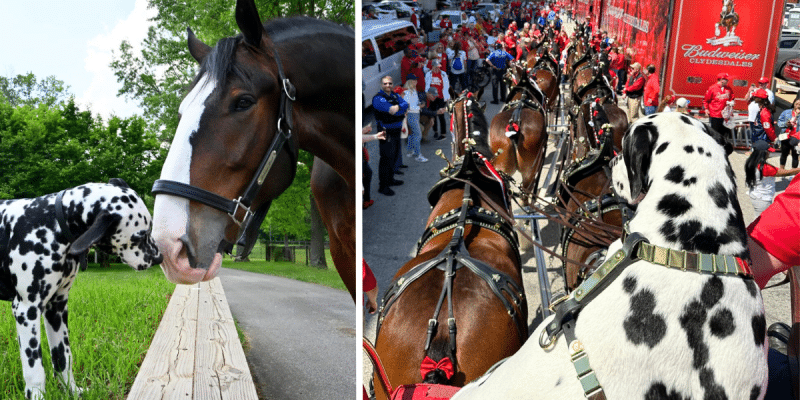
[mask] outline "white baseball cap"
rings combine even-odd
[[[690,101],[685,98],[681,97],[676,101],[676,105],[679,107],[684,108],[689,106]]]

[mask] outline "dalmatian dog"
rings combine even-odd
[[[753,280],[738,276],[684,271],[638,259],[628,266],[601,292],[580,311],[574,326],[575,338],[582,344],[590,366],[608,399],[763,399],[767,385],[767,361],[766,324],[761,294]],[[631,204],[638,203],[635,214],[630,221],[630,231],[642,234],[651,244],[671,249],[748,258],[745,226],[737,199],[734,176],[720,135],[695,119],[676,113],[661,113],[642,118],[630,127],[623,139],[623,152],[612,169],[612,183],[619,194]],[[461,389],[452,399],[586,399],[570,357],[573,353],[564,335],[559,335],[551,349],[539,344],[544,328],[555,319],[550,315],[535,331],[520,351],[492,371]],[[624,246],[619,239],[610,246],[608,254],[612,255]]]
[[[59,378],[68,385],[71,392],[80,393],[72,373],[72,357],[68,332],[68,295],[87,251],[93,245],[107,253],[120,256],[124,262],[137,270],[144,270],[162,261],[162,257],[149,234],[151,215],[140,197],[121,179],[112,179],[109,184],[91,183],[56,193],[35,198],[0,201],[0,299],[12,302],[12,310],[16,323],[27,399],[41,399],[45,390],[45,371],[43,366],[40,336],[40,317],[44,316],[45,326],[54,370]],[[61,208],[57,207],[56,200],[61,201]],[[57,212],[61,217],[61,224],[57,219]]]

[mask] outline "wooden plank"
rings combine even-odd
[[[127,400],[181,399],[192,399],[196,331],[197,321],[197,293],[199,289],[197,285],[176,285],[176,288],[131,390]]]
[[[243,400],[258,400],[255,388],[225,295],[221,282],[216,278],[203,288],[199,294],[199,313],[204,317],[198,321],[198,328],[195,370],[196,376],[194,388],[195,399],[224,400],[232,399]]]

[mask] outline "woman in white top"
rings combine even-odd
[[[450,62],[450,70],[453,83],[458,82],[460,83],[460,87],[462,91],[467,89],[467,56],[465,51],[461,49],[461,41],[456,41],[453,46],[453,56],[449,56]]]
[[[406,116],[406,120],[409,131],[407,141],[407,156],[411,157],[415,157],[416,161],[421,162],[427,162],[428,160],[422,156],[420,147],[421,137],[421,131],[419,118],[420,114],[420,104],[418,92],[416,90],[417,78],[413,73],[408,73],[404,87],[403,97],[409,106]]]

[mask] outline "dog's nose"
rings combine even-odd
[[[163,262],[163,255],[159,253],[153,260],[153,265],[160,264]]]

